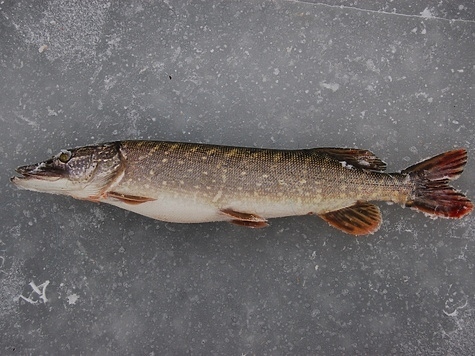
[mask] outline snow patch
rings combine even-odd
[[[338,83],[330,83],[320,82],[319,85],[323,88],[333,90],[331,91],[336,92],[339,88],[340,87]]]
[[[433,18],[434,16],[433,12],[428,8],[427,7],[420,13],[421,17],[426,18]]]
[[[354,167],[346,162],[347,161],[339,161],[339,162],[342,166],[343,167],[349,169],[353,169]]]
[[[70,305],[75,305],[79,298],[79,297],[76,293],[72,294],[68,296],[67,297],[69,306]]]

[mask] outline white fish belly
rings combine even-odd
[[[163,198],[134,205],[112,198],[109,198],[101,201],[154,219],[165,221],[180,223],[195,223],[217,221],[224,221],[230,219],[224,214],[222,214],[218,208],[203,202],[199,202],[188,199],[182,199],[178,198],[170,199]]]

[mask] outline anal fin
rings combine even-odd
[[[376,205],[366,202],[356,202],[354,205],[337,210],[318,215],[332,226],[349,234],[356,235],[364,235],[374,233],[379,229],[382,220],[380,210]]]
[[[221,212],[231,218],[230,222],[236,225],[252,228],[262,228],[268,226],[267,220],[260,216],[253,214],[240,212],[230,209],[222,209]]]
[[[107,197],[113,198],[121,201],[124,203],[131,205],[136,205],[141,204],[147,202],[156,200],[157,199],[146,197],[140,196],[130,195],[114,192],[107,192]]]

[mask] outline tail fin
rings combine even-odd
[[[449,185],[449,182],[458,178],[462,173],[467,160],[467,151],[464,149],[458,149],[446,152],[421,162],[409,167],[402,172],[408,174],[415,183],[415,189],[412,195],[405,205],[417,209],[434,217],[440,216],[447,218],[460,218],[468,214],[473,210],[473,203],[461,193]]]

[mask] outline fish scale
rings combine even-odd
[[[123,153],[135,163],[129,165],[124,178],[138,176],[147,177],[146,167],[152,166],[156,167],[154,176],[147,175],[151,182],[158,184],[167,182],[167,189],[179,189],[180,193],[184,194],[192,192],[195,187],[205,196],[211,196],[205,187],[211,187],[223,192],[221,200],[231,200],[239,188],[239,195],[262,196],[277,200],[288,199],[296,192],[313,197],[309,203],[319,203],[317,191],[326,191],[332,195],[332,187],[324,174],[315,169],[311,170],[313,174],[302,174],[299,170],[300,166],[318,167],[325,163],[322,155],[303,151],[278,152],[269,150],[253,152],[247,149],[223,148],[219,150],[213,147],[208,150],[197,150],[194,145],[186,144],[179,145],[173,144],[169,147],[162,144],[161,150],[153,149],[154,155],[144,156],[136,161],[132,152],[150,147],[136,146],[133,142],[122,144]],[[348,175],[347,169],[340,169],[341,175],[351,179]],[[186,160],[186,164],[176,164],[179,159]],[[127,188],[136,191],[142,189],[137,186]],[[274,197],[270,194],[281,192],[280,196]],[[162,156],[168,156],[168,160],[163,162]],[[341,165],[328,168],[339,169]],[[136,179],[129,179],[132,185]],[[203,160],[203,154],[207,155],[207,159]],[[341,196],[340,191],[333,196]],[[331,165],[332,161],[328,160],[327,165]],[[305,185],[301,183],[302,179],[306,181]],[[176,181],[183,181],[180,186]]]

